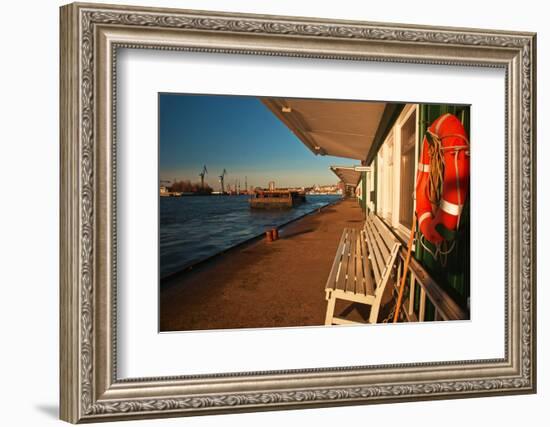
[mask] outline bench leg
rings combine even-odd
[[[379,296],[379,298],[378,296],[373,304],[372,304],[370,313],[369,318],[369,323],[374,324],[378,322],[378,316],[380,308],[381,302],[381,296]]]
[[[334,316],[335,302],[336,299],[332,293],[328,299],[326,316],[325,321],[325,325],[332,325],[333,317]]]

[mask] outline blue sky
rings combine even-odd
[[[328,156],[316,156],[255,97],[170,94],[160,94],[159,99],[160,180],[188,179],[195,183],[200,181],[199,174],[205,164],[208,170],[204,181],[218,191],[220,186],[218,177],[225,167],[227,171],[225,182],[233,185],[239,180],[243,189],[246,175],[249,185],[267,187],[269,181],[274,181],[278,187],[335,184],[339,179],[328,169],[331,164],[352,164],[354,160]]]

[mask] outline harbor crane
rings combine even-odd
[[[202,172],[199,174],[201,178],[201,188],[204,188],[204,176],[208,173],[207,170],[206,166],[204,164]]]
[[[224,186],[224,178],[227,173],[226,169],[224,168],[222,173],[219,177],[221,186],[221,192],[223,195],[225,191]]]

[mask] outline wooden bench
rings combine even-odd
[[[380,218],[371,213],[367,218],[363,230],[346,228],[343,232],[325,289],[327,302],[325,325],[339,324],[362,323],[345,319],[334,315],[336,300],[338,299],[367,305],[371,307],[368,323],[376,323],[383,294],[392,271],[400,246],[400,242],[383,223]]]

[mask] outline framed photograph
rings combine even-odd
[[[236,412],[529,393],[536,391],[536,233],[535,130],[536,36],[532,33],[435,27],[73,3],[61,8],[61,280],[60,347],[61,418],[72,423]]]

